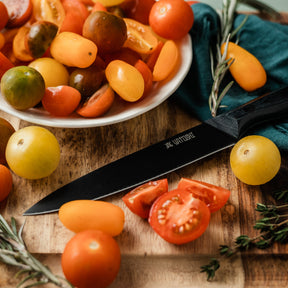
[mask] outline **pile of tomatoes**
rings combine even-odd
[[[23,0],[19,1],[4,0],[0,1],[1,20],[0,63],[1,91],[5,100],[16,109],[25,110],[34,107],[39,104],[53,116],[67,116],[75,112],[82,117],[99,117],[109,110],[118,96],[125,101],[134,102],[141,100],[148,94],[153,87],[153,83],[166,79],[177,67],[180,58],[177,41],[185,36],[193,26],[194,17],[192,9],[185,0],[98,0]],[[39,82],[38,87],[31,92],[31,83]],[[43,79],[38,81],[39,75],[32,70],[37,70]]]

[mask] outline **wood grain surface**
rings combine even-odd
[[[254,210],[257,203],[272,202],[271,191],[278,187],[287,186],[288,156],[282,152],[282,164],[280,172],[272,182],[262,186],[249,186],[242,183],[235,178],[229,166],[230,149],[168,174],[169,188],[175,187],[182,176],[208,182],[231,190],[231,196],[225,207],[212,215],[210,224],[206,232],[198,239],[186,245],[178,246],[167,243],[154,233],[147,222],[131,213],[124,205],[121,199],[124,193],[105,198],[105,200],[120,206],[125,212],[126,219],[123,233],[115,238],[120,246],[122,257],[120,272],[110,288],[134,288],[213,287],[231,287],[235,288],[250,287],[288,287],[288,246],[277,245],[265,250],[253,250],[224,261],[214,281],[207,283],[205,275],[200,273],[200,266],[208,263],[211,257],[217,256],[219,244],[232,244],[235,238],[241,234],[256,235],[253,225],[258,216]],[[67,242],[74,234],[63,227],[56,213],[46,215],[23,217],[22,213],[34,203],[59,187],[105,164],[199,124],[197,120],[180,108],[170,99],[151,111],[131,120],[109,126],[83,129],[66,129],[46,127],[57,137],[61,147],[61,158],[59,166],[55,172],[47,178],[39,180],[26,180],[13,174],[14,185],[13,190],[6,202],[1,204],[0,211],[5,218],[15,217],[19,224],[26,221],[23,237],[29,250],[39,259],[48,265],[57,274],[62,275],[60,261],[62,252]],[[17,270],[0,263],[0,288],[15,288],[18,280],[13,277]],[[32,124],[13,117],[1,111],[0,116],[7,119],[18,129]],[[207,134],[207,141],[213,141]]]

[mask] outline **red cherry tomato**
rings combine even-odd
[[[200,3],[198,2],[200,1],[186,1],[190,6],[194,4]]]
[[[203,201],[207,205],[210,210],[211,213],[215,212],[222,208],[225,205],[229,198],[231,193],[230,191],[224,188],[218,186],[203,182],[195,180],[185,178],[181,178],[181,179],[178,184],[178,189],[185,190],[191,193],[194,197]]]
[[[193,197],[192,194],[185,190],[176,189],[164,194],[155,201],[151,208],[148,220],[151,226],[156,233],[165,240],[174,244],[183,244],[194,240],[203,234],[208,226],[210,221],[210,211],[206,204],[202,201]]]
[[[134,67],[142,74],[144,81],[144,90],[142,98],[146,96],[151,90],[153,85],[153,76],[152,72],[146,63],[140,59],[135,63]]]
[[[102,115],[108,111],[111,107],[114,101],[115,95],[114,90],[108,85],[110,84],[105,84],[98,90],[89,98],[87,100],[83,105],[78,108],[76,112],[80,115],[84,117],[97,117]]]
[[[149,23],[153,31],[160,36],[164,38],[174,40],[179,39],[185,36],[189,31],[192,27],[194,22],[194,15],[193,11],[187,2],[183,0],[160,0],[155,3],[151,9],[149,16]]]
[[[162,179],[155,181],[151,181],[140,186],[134,189],[125,195],[122,199],[128,208],[134,213],[139,216],[143,218],[148,218],[150,209],[154,201],[161,195],[168,192],[168,183],[167,179]]]
[[[46,87],[44,96],[42,99],[42,104],[45,110],[51,114],[55,116],[67,116],[74,112],[78,106],[81,100],[81,96],[80,92],[76,89],[70,86],[62,85],[64,86],[50,87]]]
[[[112,236],[99,230],[86,230],[76,234],[66,245],[61,258],[62,269],[66,279],[76,287],[83,288],[105,288],[113,282],[119,272],[121,257],[119,246]]]

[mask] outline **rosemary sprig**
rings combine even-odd
[[[275,19],[280,17],[279,13],[272,8],[265,4],[259,1],[255,0],[223,0],[222,5],[222,9],[220,19],[221,26],[219,30],[218,37],[216,45],[216,56],[211,52],[215,49],[211,49],[210,57],[211,61],[211,70],[213,79],[213,83],[211,89],[209,97],[208,102],[212,117],[216,116],[218,108],[219,108],[222,100],[232,86],[234,81],[229,82],[223,89],[221,93],[220,86],[226,74],[233,62],[233,59],[226,60],[227,50],[227,44],[230,39],[233,39],[238,32],[243,26],[246,22],[248,18],[248,15],[244,18],[240,25],[237,28],[233,29],[233,25],[236,11],[239,3],[241,3],[255,8],[261,12],[265,12]],[[223,43],[226,43],[226,47],[225,52],[221,55],[221,47]],[[236,39],[236,43],[237,41],[240,39]]]
[[[66,288],[69,287],[73,287],[69,282],[64,279],[61,281],[60,277],[54,275],[49,268],[45,266],[34,257],[30,254],[26,247],[22,237],[22,233],[25,222],[20,228],[17,232],[16,221],[12,216],[10,226],[6,221],[0,213],[0,261],[6,264],[18,267],[20,270],[15,276],[26,275],[23,280],[18,283],[17,287],[23,287],[25,288],[39,286],[44,284],[51,283],[58,287]]]
[[[228,258],[234,255],[239,252],[244,251],[255,248],[260,249],[265,249],[272,246],[275,243],[288,243],[288,204],[286,203],[282,205],[267,205],[258,203],[255,210],[261,214],[261,218],[257,220],[253,228],[259,231],[259,234],[255,237],[250,237],[246,235],[241,235],[236,238],[232,247],[227,245],[220,245],[219,250],[219,255]],[[216,272],[220,267],[220,259],[212,258],[208,264],[201,267],[201,272],[205,272],[207,276],[207,280],[212,280],[215,276]],[[286,199],[288,196],[288,190],[283,190],[282,193],[278,192],[275,194],[278,200],[281,199]]]

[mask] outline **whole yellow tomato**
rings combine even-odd
[[[235,176],[241,181],[247,184],[252,185],[260,185],[264,184],[272,179],[278,172],[280,168],[281,162],[281,156],[278,147],[269,139],[265,137],[257,135],[252,135],[243,138],[237,142],[235,146],[232,148],[230,156],[230,162],[232,170]]]
[[[60,158],[60,149],[59,144],[55,136],[50,131],[45,128],[34,126],[29,126],[16,131],[10,138],[6,147],[6,160],[11,170],[16,174],[21,177],[29,179],[40,179],[49,176],[58,166]]]

